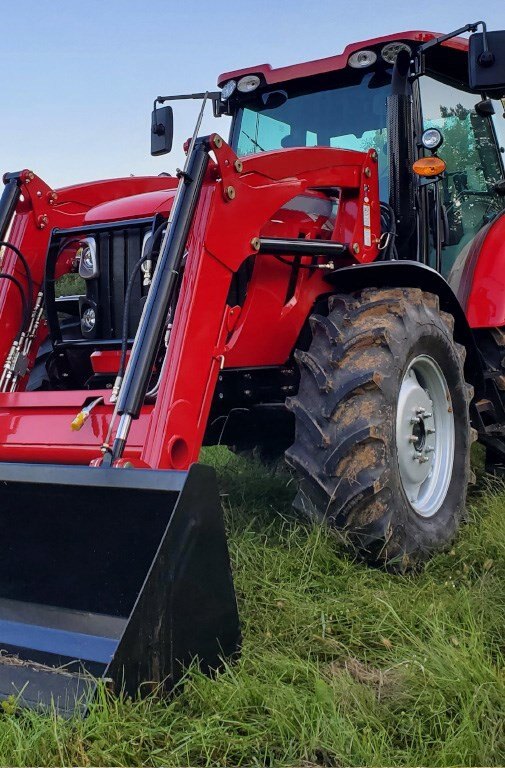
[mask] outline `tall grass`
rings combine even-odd
[[[86,720],[65,721],[28,712],[5,712],[0,717],[0,763],[4,765],[152,765],[182,766],[345,765],[389,766],[502,765],[505,761],[505,673],[504,668],[505,604],[505,489],[499,484],[480,489],[470,501],[469,520],[452,550],[435,558],[418,575],[392,576],[354,562],[327,530],[303,526],[290,516],[291,490],[288,475],[269,473],[218,448],[205,455],[218,466],[244,634],[242,658],[211,681],[192,669],[172,700],[120,701],[101,696]]]

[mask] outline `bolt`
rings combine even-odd
[[[418,457],[418,459],[421,464],[429,461],[428,457],[422,455]]]
[[[435,448],[431,446],[426,446],[424,452],[425,454],[429,453],[434,452]]]
[[[370,156],[372,160],[376,162],[378,158],[378,155],[376,151],[374,150],[372,150]]]
[[[423,415],[423,419],[432,418],[433,414],[431,413],[425,412]]]
[[[370,177],[371,175],[371,171],[369,167],[365,167],[364,171],[364,175],[367,177]]]
[[[414,425],[415,424],[419,424],[421,420],[419,417],[411,417],[410,420],[410,424]]]
[[[243,170],[243,164],[241,160],[237,159],[234,163],[235,170],[239,173],[241,173]]]
[[[259,251],[260,247],[260,239],[256,237],[255,237],[251,239],[250,244],[254,251]]]
[[[416,414],[421,415],[425,414],[425,408],[421,407],[417,407],[416,410]]]
[[[352,249],[355,254],[359,254],[360,250],[360,247],[358,243],[356,242],[352,244]]]
[[[226,195],[229,200],[233,200],[234,199],[236,195],[235,188],[231,185],[230,185],[226,187],[225,192]]]
[[[414,443],[414,444],[418,442],[419,438],[413,435],[410,435],[408,439],[409,443]]]
[[[215,134],[213,138],[213,142],[216,148],[218,148],[218,149],[222,147],[223,141],[221,137],[217,134]]]
[[[430,435],[431,434],[435,434],[436,432],[437,431],[433,428],[427,428],[426,430],[426,434]]]

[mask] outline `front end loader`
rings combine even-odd
[[[222,444],[270,463],[284,454],[298,487],[293,505],[304,517],[340,530],[360,558],[398,571],[416,565],[451,542],[464,515],[472,442],[477,436],[486,448],[488,469],[500,473],[505,465],[505,286],[503,282],[504,172],[498,137],[497,106],[505,94],[505,32],[488,32],[481,21],[446,35],[412,32],[352,44],[341,55],[276,70],[267,65],[221,75],[218,92],[156,98],[151,122],[152,154],[160,156],[172,148],[172,99],[199,98],[203,103],[183,168],[174,176],[124,178],[52,189],[31,171],[5,174],[0,209],[0,514],[6,541],[0,567],[0,697],[13,695],[25,706],[57,708],[62,715],[86,711],[101,677],[117,693],[171,689],[192,661],[211,673],[240,649],[240,630],[217,485],[214,470],[197,463],[202,445]],[[199,136],[202,114],[209,99],[216,117],[232,117],[229,143],[218,134]]]

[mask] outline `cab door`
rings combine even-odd
[[[442,212],[445,221],[441,257],[442,274],[447,277],[458,255],[473,239],[482,228],[499,214],[505,206],[505,197],[498,195],[494,189],[495,184],[504,178],[503,161],[492,117],[478,115],[475,106],[480,97],[428,75],[420,78],[420,87],[423,121],[423,129],[434,127],[441,131],[444,141],[437,153],[446,163],[447,169],[441,184]],[[429,261],[431,266],[435,266],[434,215],[433,210],[428,218],[431,223],[430,230]],[[503,131],[503,106],[496,106],[498,124]],[[428,207],[433,199],[428,197]]]

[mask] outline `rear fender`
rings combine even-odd
[[[468,245],[462,249],[448,277],[448,282],[464,309],[470,328],[488,328],[505,326],[505,211],[487,225],[483,227]]]
[[[340,269],[326,276],[326,280],[332,284],[340,292],[350,292],[368,287],[414,287],[438,295],[441,309],[452,314],[455,320],[454,338],[466,348],[465,374],[466,380],[472,383],[477,391],[483,387],[483,371],[479,353],[470,327],[460,302],[446,280],[437,272],[431,268],[416,261],[402,260],[356,265]]]

